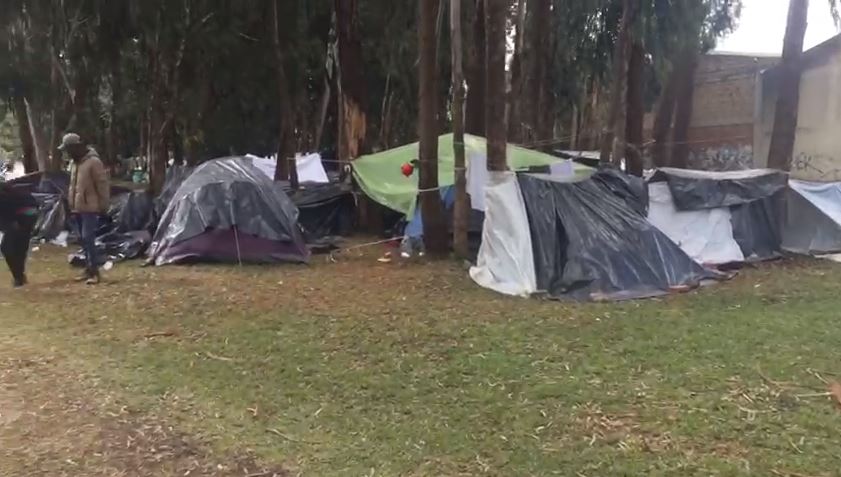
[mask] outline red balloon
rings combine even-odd
[[[401,171],[404,176],[408,177],[412,175],[414,171],[414,167],[412,164],[408,163],[404,163],[401,167]]]

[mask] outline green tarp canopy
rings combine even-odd
[[[402,164],[418,159],[418,142],[390,150],[360,157],[352,162],[353,173],[358,183],[367,196],[379,203],[396,211],[413,216],[418,192],[418,172],[407,178],[400,172]],[[507,159],[509,167],[513,170],[520,170],[536,166],[546,166],[562,161],[554,156],[512,145],[507,145]],[[439,136],[438,143],[438,182],[441,187],[452,186],[454,182],[454,165],[453,134]],[[468,169],[471,155],[486,155],[486,139],[477,136],[465,135],[465,146]],[[585,166],[575,164],[576,174],[591,170]]]

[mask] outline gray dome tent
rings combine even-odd
[[[201,165],[180,185],[163,213],[148,253],[149,262],[159,265],[190,261],[266,263],[287,262],[306,263],[310,257],[297,221],[298,211],[288,196],[247,158],[232,157],[213,160]]]

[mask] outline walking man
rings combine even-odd
[[[71,169],[70,186],[68,196],[69,207],[86,257],[86,268],[84,274],[77,281],[84,281],[90,285],[96,285],[100,282],[99,263],[95,242],[99,217],[106,212],[109,204],[110,194],[110,187],[108,175],[98,153],[84,142],[78,134],[70,133],[64,136],[58,149],[67,153],[72,160]]]
[[[31,237],[37,218],[38,209],[36,200],[28,191],[16,188],[10,184],[0,183],[0,236],[0,253],[3,255],[13,277],[13,287],[18,288],[27,284],[27,278],[25,272],[25,266],[29,250]]]

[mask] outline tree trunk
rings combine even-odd
[[[486,134],[485,126],[486,56],[485,14],[486,0],[475,0],[475,13],[472,26],[472,43],[468,53],[467,78],[467,86],[468,86],[465,110],[465,133],[481,136]]]
[[[692,42],[683,54],[679,65],[676,106],[672,142],[672,150],[671,167],[687,168],[690,149],[688,134],[691,123],[694,103],[695,73],[697,67],[698,45]]]
[[[60,170],[60,151],[58,157],[50,158],[50,146],[44,136],[43,130],[36,122],[36,116],[29,101],[24,96],[23,101],[27,119],[29,132],[33,142],[36,161],[38,165],[38,170],[53,172]]]
[[[139,150],[137,154],[139,159],[144,157],[148,158],[147,151],[148,151],[147,138],[147,133],[148,129],[147,124],[148,114],[148,110],[142,112],[139,116]]]
[[[149,172],[149,191],[155,196],[161,192],[165,181],[168,157],[165,138],[162,133],[163,119],[164,114],[161,110],[162,106],[153,102],[152,110],[150,116],[147,144],[149,148],[149,158],[148,162]]]
[[[272,35],[275,58],[276,77],[280,110],[279,117],[278,148],[275,181],[290,180],[293,189],[297,189],[297,174],[294,172],[296,168],[294,144],[294,124],[295,118],[291,103],[291,97],[284,64],[285,60],[280,37],[278,10],[278,0],[273,0],[271,12],[272,18]]]
[[[786,31],[785,35],[774,121],[768,159],[768,167],[790,171],[796,136],[800,91],[800,84],[802,71],[799,61],[802,54],[808,14],[809,0],[790,0]]]
[[[387,142],[387,130],[388,126],[387,121],[387,115],[392,94],[391,87],[391,73],[387,73],[386,80],[380,111],[380,125],[378,145],[384,150],[388,149]]]
[[[527,49],[529,53],[525,67],[528,71],[527,90],[528,98],[523,116],[527,131],[523,132],[523,140],[527,142],[540,141],[550,139],[552,132],[552,125],[543,124],[548,115],[549,106],[546,102],[551,94],[548,73],[548,67],[552,64],[550,55],[552,39],[551,25],[552,13],[552,0],[532,0],[530,4],[529,13],[533,27],[530,31],[531,35]]]
[[[332,89],[329,73],[325,73],[324,84],[324,88],[320,100],[317,120],[314,141],[314,152],[319,152],[321,149],[324,127],[326,123],[327,115],[331,99]]]
[[[105,131],[106,137],[106,162],[114,171],[119,164],[118,157],[120,153],[120,135],[118,131],[118,125],[117,110],[122,98],[122,77],[119,71],[119,67],[112,64],[110,77],[111,83],[111,101],[109,115],[109,121]]]
[[[34,141],[30,131],[28,114],[24,99],[19,92],[14,91],[12,97],[15,116],[17,122],[19,139],[21,143],[24,169],[27,174],[39,171],[38,161],[37,161]]]
[[[436,23],[438,0],[420,0],[419,5],[420,12],[419,37],[420,60],[419,65],[419,134],[420,138],[419,151],[420,172],[419,182],[421,211],[423,220],[424,242],[428,253],[433,256],[446,256],[448,249],[447,228],[438,185],[438,131],[436,118],[437,100],[437,64]]]
[[[676,101],[677,71],[673,71],[669,75],[661,93],[653,125],[652,138],[654,142],[652,150],[652,156],[655,167],[668,167],[671,162],[671,145],[668,144],[671,130]]]
[[[604,125],[600,155],[600,162],[605,163],[612,162],[617,165],[624,159],[625,151],[625,138],[627,107],[626,101],[627,97],[627,87],[628,59],[630,51],[632,22],[635,14],[632,0],[623,0],[623,11],[620,23],[619,33],[615,45],[613,61],[613,82],[607,120]]]
[[[506,117],[509,129],[508,134],[508,142],[519,143],[523,142],[522,135],[522,103],[524,76],[523,67],[523,59],[526,33],[525,32],[526,6],[526,0],[517,0],[516,33],[516,38],[514,44],[514,50],[511,62],[511,76]]]
[[[645,111],[644,98],[644,80],[643,75],[644,71],[645,53],[643,45],[638,41],[633,44],[630,55],[628,68],[627,119],[626,134],[628,145],[626,152],[626,171],[630,174],[641,177],[643,173],[643,124]]]
[[[579,110],[577,104],[573,104],[572,109],[570,121],[570,129],[569,150],[576,150],[578,147],[579,119]]]
[[[464,105],[465,99],[462,52],[462,25],[461,0],[450,0],[450,6],[452,65],[452,110],[454,157],[455,200],[453,214],[453,248],[458,258],[469,259],[468,224],[470,206],[466,188],[466,167],[464,137]]]
[[[169,131],[167,135],[167,139],[169,144],[168,150],[171,150],[173,154],[173,161],[175,165],[181,166],[185,165],[185,157],[183,143],[181,136],[183,136],[179,132],[174,122],[169,127]]]
[[[339,128],[338,157],[340,161],[348,162],[358,157],[363,149],[367,130],[365,77],[357,12],[357,0],[335,0],[336,24],[338,59],[338,122]]]
[[[506,127],[504,119],[505,109],[506,67],[506,21],[507,7],[506,2],[494,0],[487,1],[485,16],[486,24],[486,85],[485,114],[487,145],[487,168],[491,171],[507,171],[506,142]]]

